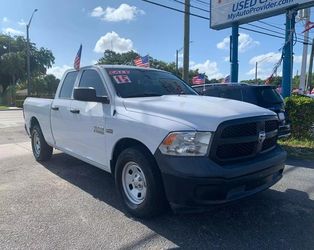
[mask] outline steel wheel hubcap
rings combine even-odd
[[[38,156],[40,154],[40,150],[41,148],[39,135],[37,131],[34,131],[33,138],[34,136],[33,141],[33,145],[35,153]]]
[[[144,173],[138,164],[134,162],[129,162],[124,166],[122,174],[122,184],[124,192],[130,202],[137,205],[142,203],[144,200],[146,196],[147,189],[146,180]]]

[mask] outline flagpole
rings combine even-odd
[[[205,82],[206,84],[205,76],[205,72],[204,75],[204,81],[203,88],[203,92],[205,92]]]
[[[147,56],[148,54],[148,66],[150,69],[150,57],[148,52]]]

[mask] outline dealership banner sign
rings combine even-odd
[[[210,5],[211,13],[210,24],[211,28],[216,29],[221,29],[231,27],[233,23],[241,24],[250,22],[254,21],[275,15],[284,13],[287,9],[291,8],[295,8],[299,9],[312,6],[314,5],[314,0],[211,0],[211,7]]]

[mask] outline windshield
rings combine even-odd
[[[143,69],[126,69],[108,68],[107,71],[108,75],[109,75],[118,95],[124,98],[139,97],[159,96],[166,95],[197,95],[195,91],[189,86],[181,80],[175,76],[171,74],[166,72],[149,70]]]

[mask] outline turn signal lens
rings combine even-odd
[[[173,144],[173,143],[176,139],[177,135],[175,134],[169,134],[164,140],[162,144],[166,146],[169,146]]]

